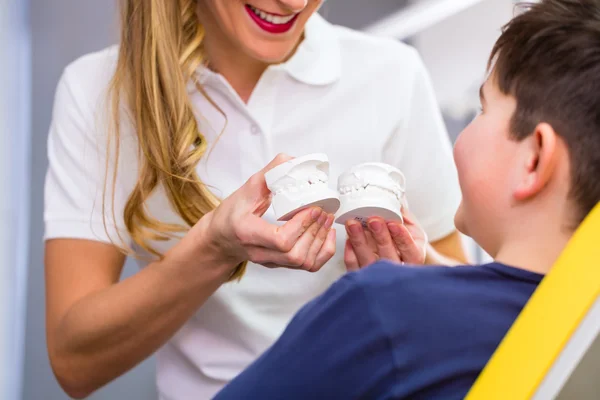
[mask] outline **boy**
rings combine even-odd
[[[383,262],[346,275],[316,300],[306,305],[294,318],[280,339],[261,357],[217,395],[217,399],[459,399],[464,397],[504,336],[583,218],[600,200],[600,0],[541,0],[510,21],[495,45],[490,58],[488,77],[481,90],[482,111],[458,138],[454,152],[463,198],[455,219],[458,229],[476,240],[496,261],[482,266],[434,267],[412,267]],[[346,259],[362,267],[382,246],[371,249],[360,235],[350,238],[352,245]]]

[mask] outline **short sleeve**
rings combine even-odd
[[[412,57],[411,63],[412,87],[408,94],[407,111],[385,150],[383,156],[384,162],[397,166],[406,176],[406,195],[409,208],[427,233],[430,241],[438,240],[455,231],[454,216],[461,198],[456,169],[452,154],[452,145],[442,117],[428,72],[416,50],[410,48]]]
[[[396,381],[397,375],[395,370],[389,339],[379,321],[373,314],[362,287],[353,274],[348,274],[336,282],[323,294],[302,308],[294,317],[280,338],[259,358],[225,387],[214,399],[220,400],[229,399],[284,399],[288,400],[378,398]]]
[[[113,186],[114,158],[107,153],[108,145],[108,136],[106,130],[101,130],[99,126],[107,126],[106,121],[100,121],[101,115],[108,115],[99,106],[108,103],[99,101],[98,93],[103,93],[100,80],[85,73],[85,68],[69,66],[63,74],[57,86],[49,135],[47,143],[48,167],[45,180],[44,202],[45,240],[57,238],[68,238],[85,239],[130,246],[131,242],[123,224],[123,213],[125,197],[117,178]]]

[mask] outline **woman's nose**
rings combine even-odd
[[[309,2],[318,1],[320,2],[320,0],[278,0],[282,7],[288,9],[293,12],[300,12],[304,10],[308,4]]]

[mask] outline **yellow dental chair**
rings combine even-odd
[[[582,223],[549,273],[543,280],[501,343],[467,395],[466,400],[553,400],[573,400],[600,399],[600,202]]]

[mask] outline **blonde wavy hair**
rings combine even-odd
[[[125,105],[136,133],[139,147],[139,173],[137,182],[126,203],[123,216],[126,229],[135,243],[154,256],[163,257],[160,253],[150,245],[150,241],[167,241],[178,233],[184,233],[200,219],[218,206],[219,201],[200,180],[196,172],[196,166],[207,150],[207,142],[198,127],[188,95],[187,86],[190,82],[195,82],[197,88],[205,94],[195,78],[196,70],[204,63],[203,52],[204,30],[197,16],[197,0],[122,0],[121,35],[118,63],[110,86],[113,126],[109,141],[114,141],[117,164],[119,159],[121,106]],[[145,205],[146,201],[159,184],[163,186],[171,205],[185,222],[185,226],[161,222],[148,214]],[[237,266],[229,280],[240,279],[247,267],[245,262]],[[114,203],[117,168],[112,175]]]

